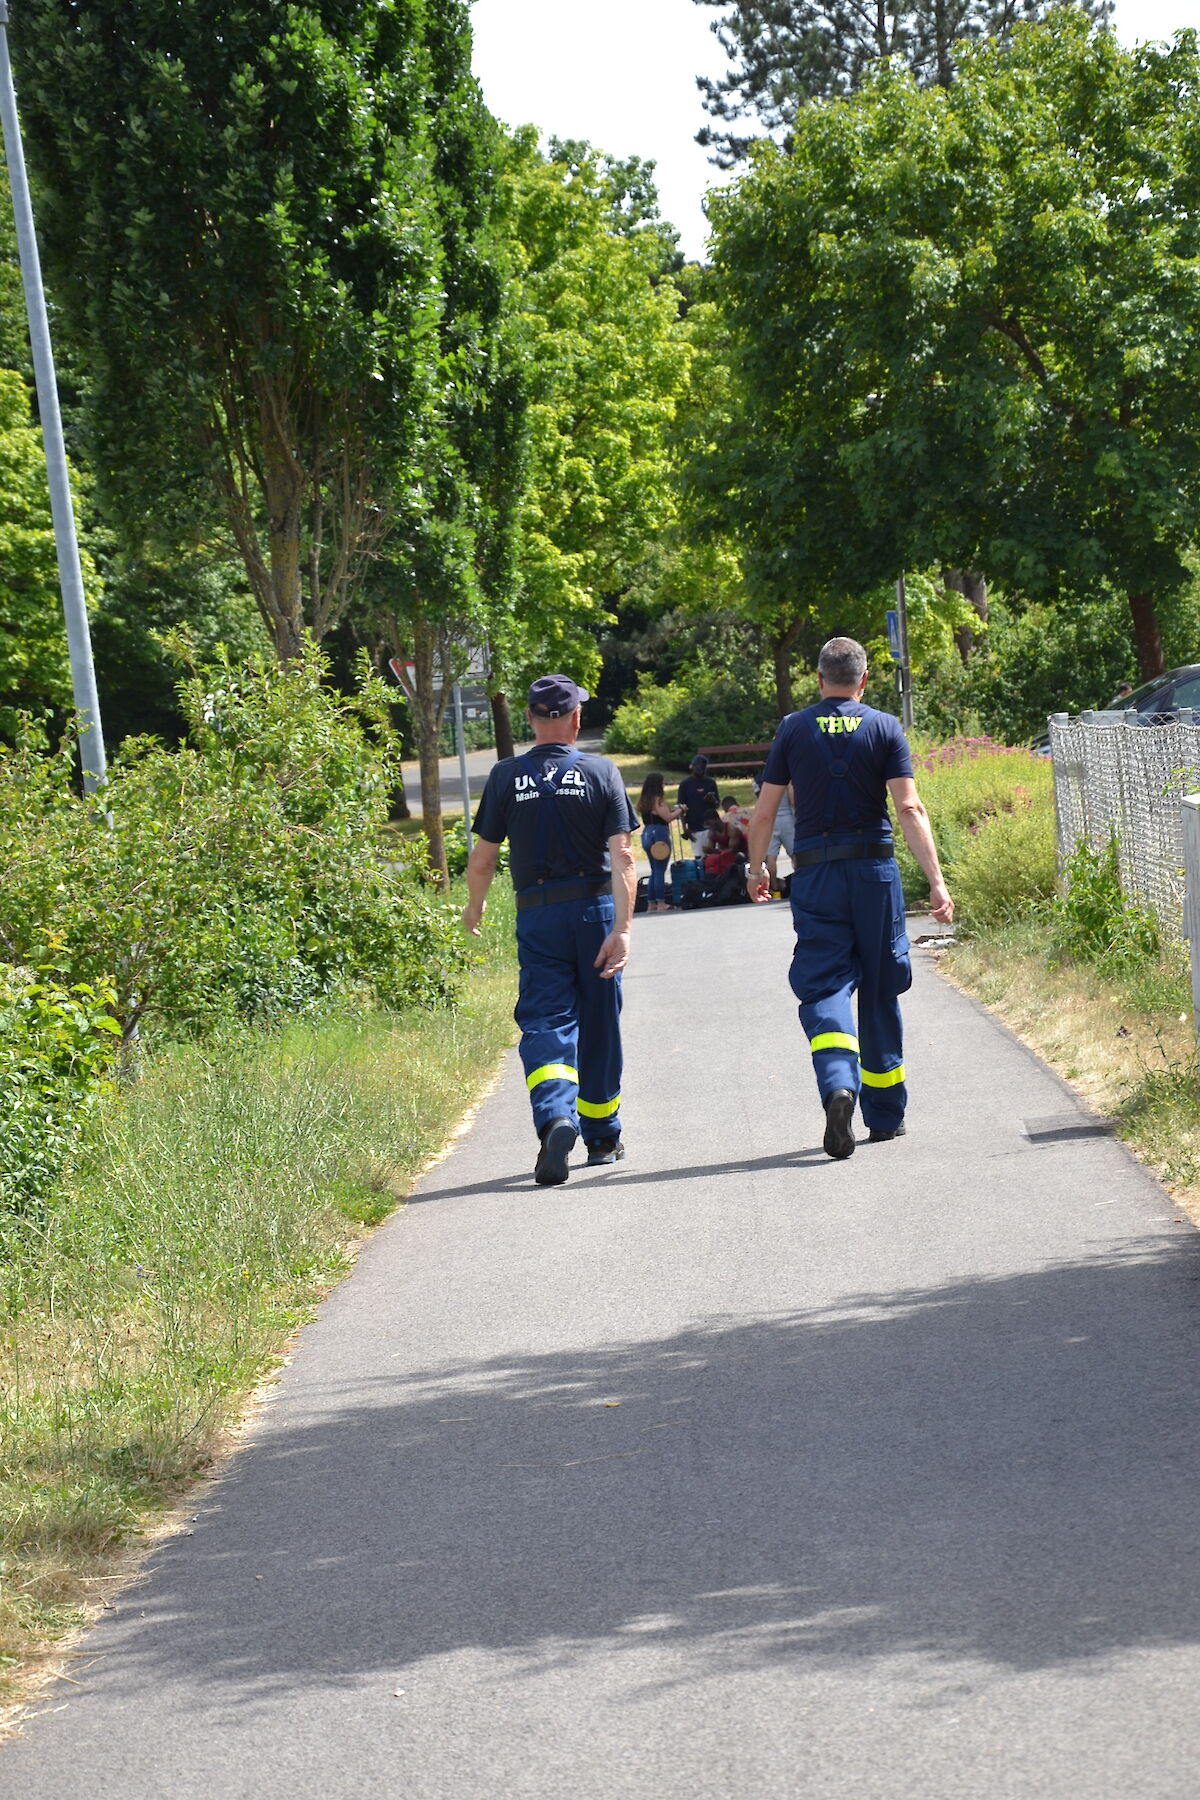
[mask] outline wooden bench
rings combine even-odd
[[[771,742],[763,743],[701,747],[697,753],[709,760],[706,774],[715,775],[753,774],[761,769],[771,748]]]

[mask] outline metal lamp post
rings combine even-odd
[[[80,752],[85,788],[90,794],[106,783],[106,763],[97,690],[47,312],[17,109],[8,40],[9,9],[6,0],[0,0],[0,117],[11,188],[20,267],[22,276],[49,486],[52,517],[76,711],[80,720]]]

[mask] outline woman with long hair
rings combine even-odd
[[[683,810],[680,806],[670,807],[665,798],[664,778],[661,772],[651,772],[646,778],[639,797],[638,808],[643,824],[641,843],[649,862],[648,911],[667,912],[671,909],[666,897],[666,875],[671,853],[670,826]]]

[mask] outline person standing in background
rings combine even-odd
[[[706,773],[708,765],[705,757],[697,753],[691,764],[691,774],[679,784],[677,799],[685,814],[684,832],[691,839],[694,856],[703,856],[709,842],[706,820],[707,813],[718,811],[718,791],[716,781]]]
[[[666,895],[666,878],[671,852],[670,826],[684,811],[680,806],[671,807],[665,800],[664,776],[659,772],[651,772],[644,782],[638,802],[638,810],[643,822],[641,842],[649,864],[648,910],[659,913],[671,911]]]

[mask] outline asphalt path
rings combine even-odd
[[[462,779],[459,759],[456,755],[439,759],[441,797],[443,808],[462,809]],[[467,770],[469,793],[476,798],[482,794],[488,774],[497,761],[495,747],[467,752]],[[405,791],[411,813],[420,814],[422,802],[422,788],[419,763],[413,760],[403,763]],[[599,751],[601,736],[584,734],[579,741],[579,749],[593,753]],[[530,747],[529,743],[518,743],[516,749],[518,754]]]
[[[921,957],[907,1009],[911,1134],[834,1165],[819,1150],[821,1121],[784,976],[790,940],[785,907],[641,918],[627,988],[626,1162],[542,1192],[529,1182],[534,1143],[515,1057],[469,1131],[382,1230],[310,1327],[242,1451],[103,1624],[0,1763],[0,1794],[32,1800],[274,1800],[403,1795],[406,1800],[791,1800],[1154,1800],[1195,1795],[1200,1754],[1200,1609],[1196,1541],[1200,1240],[1156,1182],[1093,1125],[1064,1085]]]

